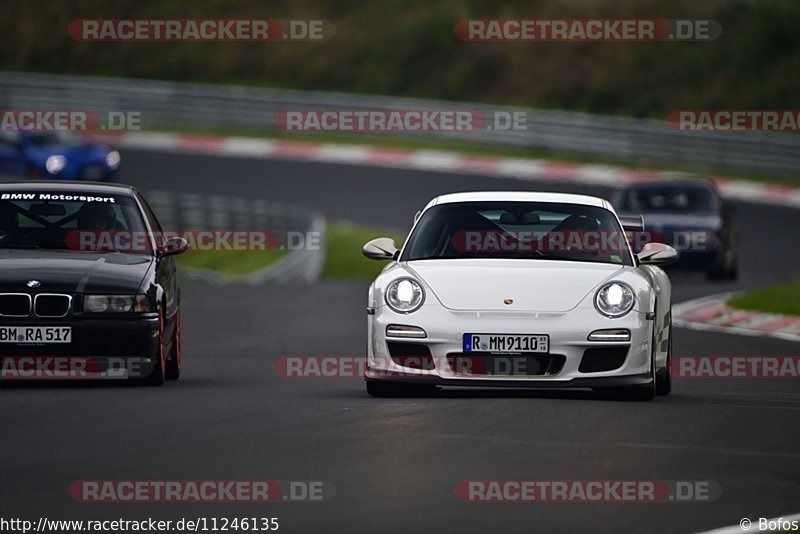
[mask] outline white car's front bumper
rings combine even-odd
[[[368,345],[367,380],[381,380],[468,386],[595,387],[638,386],[652,383],[651,363],[653,321],[644,313],[634,310],[624,317],[613,319],[602,316],[593,307],[583,306],[564,313],[546,313],[503,311],[457,311],[446,308],[437,303],[426,303],[416,313],[398,314],[385,305],[371,310],[368,316]],[[464,333],[501,334],[545,334],[549,336],[549,356],[539,359],[540,368],[529,364],[527,372],[486,374],[480,368],[459,366],[456,362],[472,362],[475,357],[461,351]],[[588,341],[591,332],[605,329],[628,329],[632,335],[629,342]],[[404,325],[417,327],[425,330],[426,338],[403,338],[387,336],[387,325]],[[581,365],[585,355],[595,368],[614,368],[592,371]],[[487,355],[478,358],[490,365],[494,357]],[[585,352],[591,349],[611,349],[606,351]],[[430,354],[430,360],[425,357],[425,348]],[[500,356],[507,362],[510,356]]]

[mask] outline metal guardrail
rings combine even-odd
[[[190,278],[217,284],[232,282],[261,283],[268,281],[283,282],[292,281],[313,282],[318,278],[324,266],[325,254],[324,239],[325,221],[321,215],[305,208],[274,203],[259,199],[158,190],[146,191],[146,196],[164,230],[169,231],[197,230],[249,231],[270,232],[278,239],[274,246],[288,251],[285,257],[263,269],[244,275],[226,275],[210,270],[181,267],[181,272]],[[290,233],[303,234],[304,241],[312,234],[320,235],[319,248],[302,246],[293,249],[287,238]],[[308,245],[306,241],[298,245]]]
[[[800,135],[791,134],[684,132],[670,130],[663,121],[637,119],[568,112],[504,107],[468,103],[321,92],[297,91],[179,82],[32,73],[0,72],[0,109],[81,109],[99,111],[140,111],[144,128],[160,126],[219,127],[243,130],[274,130],[273,119],[276,112],[292,110],[386,110],[390,109],[419,110],[469,109],[485,113],[523,111],[527,113],[527,130],[521,131],[431,132],[402,135],[445,137],[472,140],[486,143],[621,159],[637,163],[673,164],[708,170],[726,170],[796,176],[800,167]]]

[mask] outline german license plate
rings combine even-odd
[[[487,334],[471,333],[463,335],[463,352],[485,352],[502,354],[511,353],[549,353],[549,335],[507,334]]]
[[[42,344],[57,343],[71,343],[71,327],[28,327],[0,326],[0,343],[15,343],[19,344],[30,343]]]

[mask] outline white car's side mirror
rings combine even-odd
[[[365,244],[362,250],[364,256],[371,259],[382,260],[393,260],[398,251],[395,244],[394,239],[384,237],[372,240]]]
[[[678,260],[678,254],[675,249],[662,243],[656,243],[652,242],[645,245],[637,256],[640,264],[645,265],[664,266],[673,263]]]

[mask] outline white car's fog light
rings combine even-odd
[[[390,283],[386,291],[385,300],[389,307],[395,311],[401,313],[409,313],[414,311],[420,307],[424,300],[424,291],[421,285],[413,279],[407,278],[402,278]]]
[[[608,317],[615,318],[624,316],[634,307],[635,301],[635,295],[633,289],[626,284],[619,282],[611,282],[601,287],[598,291],[595,298],[595,305],[599,312]]]
[[[629,330],[625,329],[605,329],[603,330],[597,330],[592,332],[588,337],[588,341],[622,342],[627,342],[631,340],[631,334]]]
[[[426,332],[421,328],[413,326],[391,324],[386,327],[386,337],[411,338],[426,338],[427,336]]]

